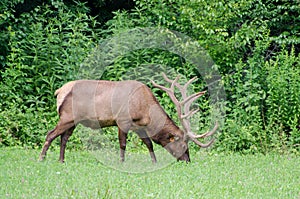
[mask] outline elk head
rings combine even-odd
[[[172,141],[172,143],[165,147],[168,151],[173,152],[178,150],[180,151],[184,150],[182,146],[182,139],[186,144],[183,146],[187,147],[188,141],[193,141],[197,145],[202,148],[206,148],[212,145],[215,140],[213,137],[208,143],[202,143],[197,139],[208,137],[213,135],[216,131],[218,127],[218,123],[216,122],[214,127],[211,131],[198,135],[192,132],[190,120],[193,115],[199,111],[199,109],[191,110],[190,108],[192,103],[204,94],[205,94],[205,91],[199,92],[189,95],[187,93],[188,86],[198,78],[196,76],[183,85],[178,84],[179,76],[178,76],[173,80],[169,79],[163,72],[163,78],[170,84],[169,88],[157,84],[153,81],[151,81],[154,87],[158,88],[166,92],[169,96],[173,102],[175,104],[179,120],[183,128],[182,130],[184,135],[183,138]],[[177,155],[178,156],[178,160],[182,160],[189,161],[186,156],[188,156],[188,150],[186,147],[187,152],[182,155]],[[179,89],[182,96],[182,100],[180,101],[176,98],[175,93],[175,88]],[[176,154],[172,154],[175,156]],[[178,153],[179,154],[183,153]]]

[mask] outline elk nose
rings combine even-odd
[[[190,158],[188,153],[184,153],[184,154],[176,160],[181,161],[186,161],[187,163],[190,162]]]

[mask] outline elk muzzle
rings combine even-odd
[[[184,161],[188,163],[189,161],[190,163],[189,149],[187,149],[185,153],[176,160],[179,161]]]

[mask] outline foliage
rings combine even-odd
[[[245,63],[239,62],[236,66],[236,72],[226,76],[225,80],[227,83],[227,92],[233,93],[229,99],[232,103],[228,104],[228,109],[227,120],[224,131],[219,137],[223,142],[218,143],[218,150],[242,151],[248,153],[260,152],[265,153],[271,150],[279,151],[283,153],[292,151],[294,152],[299,151],[299,123],[300,119],[299,114],[299,83],[296,77],[299,73],[299,55],[296,57],[293,50],[290,55],[286,50],[282,50],[279,55],[268,61],[264,61],[264,57],[258,58],[263,53],[258,51],[264,50],[268,47],[268,44],[258,41],[256,49],[261,49],[253,54],[255,55]]]
[[[32,11],[28,13],[24,13],[18,18],[11,18],[13,24],[8,27],[10,53],[7,57],[7,67],[2,71],[1,76],[3,80],[1,83],[0,94],[2,100],[0,103],[1,115],[1,132],[5,132],[2,136],[1,145],[14,145],[20,143],[31,146],[40,145],[45,133],[40,132],[50,130],[49,126],[54,126],[53,116],[55,112],[55,108],[54,91],[64,83],[73,79],[76,77],[76,73],[80,64],[95,45],[94,41],[97,37],[92,25],[97,23],[95,20],[84,13],[81,13],[77,10],[72,11],[68,10],[64,4],[56,0],[52,4],[47,4],[41,7],[37,7]],[[5,140],[11,138],[9,142]]]
[[[272,132],[273,137],[269,137],[269,145],[279,148],[282,146],[281,150],[286,148],[299,148],[300,136],[299,124],[300,112],[299,114],[300,106],[300,84],[298,80],[300,73],[299,67],[300,65],[300,56],[295,56],[293,49],[290,53],[286,51],[282,51],[275,59],[265,63],[265,68],[268,75],[266,79],[267,90],[265,103],[266,109],[264,117],[266,132]]]
[[[3,69],[6,64],[6,56],[8,55],[9,47],[7,44],[9,40],[9,33],[8,35],[7,31],[3,31],[4,30],[11,24],[14,17],[13,13],[9,11],[10,9],[18,3],[22,2],[22,0],[14,0],[10,1],[8,0],[4,0],[0,2],[0,11],[1,9],[0,18],[0,27],[2,31],[0,32],[0,70],[4,70]],[[1,77],[0,75],[0,79],[1,81]]]
[[[286,12],[299,13],[295,2],[277,2],[277,8],[272,2],[250,1],[204,1],[200,0],[188,1],[156,0],[158,1],[136,1],[136,9],[129,13],[123,12],[117,13],[116,17],[109,22],[109,30],[114,33],[137,26],[161,26],[182,32],[195,39],[207,50],[215,62],[224,78],[227,100],[227,111],[225,124],[219,137],[219,142],[215,145],[218,151],[237,151],[245,153],[253,153],[258,152],[265,153],[271,150],[282,151],[299,151],[299,140],[295,138],[299,136],[299,114],[294,110],[299,110],[298,105],[299,98],[289,98],[290,91],[297,97],[299,84],[296,77],[300,70],[300,66],[298,61],[299,43],[297,39],[297,27],[290,25],[298,20],[295,16],[282,15],[282,11]],[[280,112],[285,119],[280,128],[275,129],[273,119],[279,119],[269,112],[279,113],[272,108],[280,100],[274,96],[274,91],[269,91],[275,87],[287,94],[286,98],[281,98],[280,102],[294,111]],[[293,75],[286,73],[287,77],[283,78],[287,86],[278,88],[280,84],[276,84],[278,78],[282,78],[280,73],[273,74],[268,71],[268,65],[278,59],[284,54],[286,61],[278,63],[281,72],[292,70]],[[284,36],[286,29],[292,29],[293,36],[289,37]],[[195,66],[187,65],[179,66],[188,71]],[[272,106],[268,105],[273,97],[275,97]],[[164,57],[154,57],[159,60],[165,60]],[[282,25],[283,20],[289,23]],[[164,105],[169,101],[163,101]],[[286,55],[290,51],[291,55]],[[270,126],[274,126],[271,131]]]
[[[281,153],[292,152],[299,153],[300,148],[299,79],[300,68],[299,57],[300,48],[299,23],[300,8],[297,1],[228,0],[214,0],[210,1],[200,0],[185,1],[187,0],[139,0],[131,1],[123,7],[118,4],[109,8],[107,1],[98,0],[92,1],[66,1],[58,0],[45,2],[28,10],[22,7],[22,0],[1,2],[0,26],[4,31],[0,33],[0,48],[2,53],[0,57],[1,70],[0,83],[0,133],[0,146],[24,145],[34,147],[40,146],[45,135],[45,129],[52,129],[57,120],[53,92],[65,82],[78,78],[80,65],[99,42],[138,27],[150,27],[167,28],[178,32],[191,38],[209,53],[221,75],[226,94],[226,119],[218,136],[218,140],[214,146],[217,151],[249,153],[266,153],[274,150]],[[181,73],[183,81],[197,75],[200,79],[193,85],[192,92],[208,89],[195,66],[186,59],[164,49],[138,48],[124,55],[116,56],[103,73],[102,79],[116,80],[127,79],[138,79],[151,86],[143,74],[156,70],[171,68],[172,73]],[[202,111],[197,117],[196,131],[206,131],[211,121],[211,96],[206,95],[196,103]],[[167,95],[152,87],[154,93],[170,116],[176,120],[174,107]],[[116,139],[116,129],[107,129],[108,138],[112,141]],[[83,140],[73,134],[74,147],[79,147]],[[87,139],[96,144],[102,140],[92,134]],[[134,9],[115,11],[117,7]],[[160,78],[159,83],[163,83]]]

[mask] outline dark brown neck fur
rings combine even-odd
[[[180,137],[183,137],[182,132],[178,126],[168,117],[167,117],[166,121],[163,127],[158,133],[151,137],[151,138],[154,142],[163,146],[163,147],[167,145],[167,144],[171,142],[170,139],[174,137],[176,135]]]

